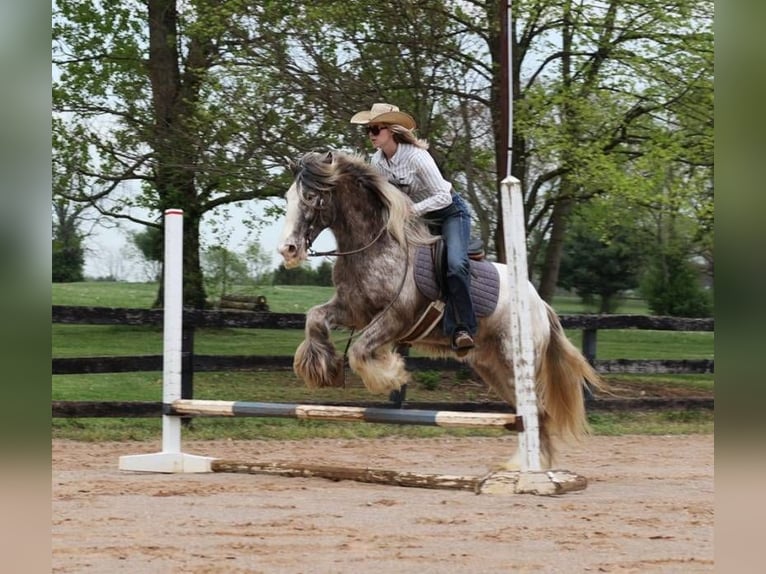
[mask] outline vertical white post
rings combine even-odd
[[[523,417],[524,430],[519,435],[519,448],[521,471],[541,471],[539,428],[538,413],[535,386],[535,369],[529,298],[529,282],[526,251],[526,236],[522,194],[519,180],[512,176],[503,179],[501,196],[504,240],[509,278],[510,300],[511,341],[514,372],[517,414]]]
[[[163,325],[163,403],[167,405],[181,398],[182,353],[183,303],[183,211],[179,209],[167,209],[165,213],[164,264],[164,302]],[[162,420],[163,437],[162,442],[163,451],[170,453],[181,453],[181,419],[176,416],[163,415]]]
[[[179,209],[166,209],[165,215],[164,278],[163,345],[163,404],[167,405],[181,398],[183,306],[183,211]],[[181,417],[162,414],[162,452],[150,454],[123,456],[119,458],[119,468],[123,470],[147,472],[178,473],[187,473],[210,472],[213,458],[181,453]]]

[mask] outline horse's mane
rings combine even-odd
[[[320,192],[329,192],[341,183],[342,178],[350,176],[354,178],[356,185],[372,190],[379,196],[388,211],[387,230],[392,237],[402,245],[406,245],[408,241],[417,244],[427,244],[434,241],[423,222],[411,212],[412,203],[408,196],[386,180],[379,172],[360,155],[335,151],[330,152],[309,152],[303,156],[295,167],[296,177],[301,186]]]

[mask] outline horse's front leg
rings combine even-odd
[[[401,385],[409,382],[410,374],[406,371],[403,357],[395,351],[395,342],[391,336],[391,328],[385,317],[374,322],[365,330],[349,349],[349,364],[352,370],[359,375],[365,386],[371,393],[387,393],[391,391],[400,389]]]
[[[338,324],[338,316],[339,310],[334,300],[324,304],[313,307],[306,313],[305,326],[305,338],[296,351],[293,364],[294,371],[310,388],[329,387],[342,387],[344,383],[344,365],[343,357],[338,354],[330,338],[330,330],[333,325]]]

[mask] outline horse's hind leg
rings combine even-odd
[[[338,354],[330,338],[330,325],[331,319],[334,315],[335,309],[331,302],[310,309],[306,314],[305,325],[305,338],[296,351],[293,364],[294,371],[310,388],[325,387],[342,387],[344,383],[343,357]]]
[[[470,361],[471,366],[487,385],[499,395],[501,399],[514,407],[516,404],[516,397],[512,363],[509,357],[499,348],[487,348],[485,343],[474,354]],[[551,447],[551,438],[548,432],[546,422],[547,416],[542,411],[538,414],[541,454],[541,466],[548,469],[552,452]],[[510,458],[499,466],[506,470],[519,470],[521,460],[520,453],[517,449]]]

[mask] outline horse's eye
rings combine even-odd
[[[304,191],[303,196],[305,201],[312,204],[316,203],[319,199],[319,193],[315,191]]]

